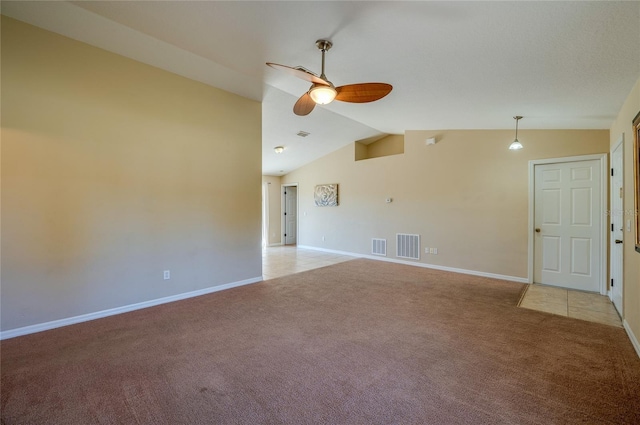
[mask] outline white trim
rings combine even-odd
[[[528,256],[527,279],[529,284],[533,284],[534,268],[534,228],[535,224],[534,213],[535,177],[535,168],[533,163],[529,160],[528,169],[529,173],[528,190],[528,229],[527,233],[528,243]]]
[[[621,154],[621,169],[623,178],[622,187],[624,187],[624,160],[625,156],[624,145],[624,133],[622,133],[619,139],[610,151],[610,162],[609,167],[613,170],[613,154],[618,148],[622,149]],[[619,277],[619,282],[621,293],[621,311],[617,312],[624,318],[624,249],[623,247],[621,260],[622,264],[621,274]],[[610,252],[609,253],[610,262],[609,273],[607,280],[607,287],[613,277],[611,273],[611,266],[613,263],[611,256],[615,242],[615,234],[613,231],[609,231],[610,236],[609,241]],[[608,210],[610,215],[613,209],[613,198],[615,195],[613,185],[615,181],[611,177],[609,187],[610,191],[609,196],[609,206]],[[608,290],[607,294],[609,299],[613,302],[613,290]],[[611,220],[607,220],[607,229],[611,228]],[[624,216],[621,221],[624,228]],[[622,207],[624,211],[624,197]],[[623,231],[623,240],[624,238],[624,229]]]
[[[608,153],[587,155],[533,160],[529,160],[529,186],[528,237],[528,262],[527,283],[533,283],[534,239],[534,184],[535,180],[534,169],[536,165],[596,160],[600,161],[601,198],[600,201],[604,211],[608,204],[609,188],[607,184],[608,172]],[[601,238],[600,243],[601,260],[600,271],[600,294],[606,295],[607,289],[607,275],[608,273],[607,260],[608,253],[607,222],[606,214],[602,213],[600,219]]]
[[[601,253],[600,276],[601,280],[600,295],[606,295],[608,286],[607,284],[608,272],[608,240],[607,236],[608,224],[608,219],[606,213],[602,213],[601,216],[601,241],[600,245]],[[601,206],[604,210],[607,207],[609,198],[609,193],[607,182],[608,178],[609,158],[608,153],[601,156]]]
[[[632,344],[638,356],[640,357],[640,343],[635,335],[632,330],[630,326],[626,320],[623,320],[623,325]]]
[[[368,259],[395,263],[413,266],[433,269],[458,273],[491,278],[516,282],[521,283],[529,283],[527,278],[477,271],[430,264],[396,259],[377,256],[329,249],[310,246],[299,245],[298,248],[303,249],[307,249],[325,252],[351,256]]]
[[[300,249],[306,249],[318,251],[323,252],[332,253],[341,255],[352,256],[359,258],[367,258],[367,254],[362,254],[345,251],[331,249],[312,246],[304,245],[298,245],[297,247]],[[380,259],[377,257],[372,257],[375,259]]]
[[[282,246],[282,243],[273,243],[268,245],[269,247],[273,247]]]
[[[599,160],[606,159],[608,154],[606,153],[601,153],[599,154],[595,154],[575,156],[568,157],[552,158],[533,160],[529,160],[529,165],[533,164],[538,165],[559,163],[574,162],[582,161]]]
[[[124,313],[194,297],[263,281],[263,277],[257,277],[240,281],[220,285],[152,300],[128,305],[86,314],[23,327],[0,332],[0,340],[7,339],[52,329],[84,322]]]

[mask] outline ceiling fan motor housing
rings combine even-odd
[[[316,41],[316,44],[317,48],[323,51],[328,51],[333,45],[331,41],[323,39],[320,39]]]

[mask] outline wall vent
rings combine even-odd
[[[384,239],[372,238],[372,246],[371,253],[374,255],[386,256],[387,254],[387,243],[386,239]]]
[[[420,235],[410,234],[397,234],[396,252],[396,256],[400,258],[405,258],[419,260],[420,258]]]
[[[305,131],[299,131],[297,134],[297,136],[304,137],[306,137],[311,134],[310,133]]]

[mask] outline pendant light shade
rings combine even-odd
[[[310,96],[315,103],[323,105],[332,102],[335,98],[337,94],[336,89],[331,86],[321,85],[315,85],[310,89],[309,94]]]
[[[523,145],[519,142],[517,138],[511,143],[511,144],[509,147],[510,150],[518,150],[523,148]]]
[[[521,116],[513,116],[516,121],[516,127],[515,138],[514,140],[509,147],[510,150],[518,150],[523,148],[523,146],[519,141],[517,137],[518,129],[518,121],[524,117]]]

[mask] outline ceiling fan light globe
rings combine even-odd
[[[519,150],[523,148],[523,145],[517,140],[519,139],[515,139],[511,144],[509,147],[510,150]]]
[[[325,105],[331,102],[336,98],[337,92],[334,87],[328,86],[316,85],[310,89],[309,94],[313,101],[317,104]]]

